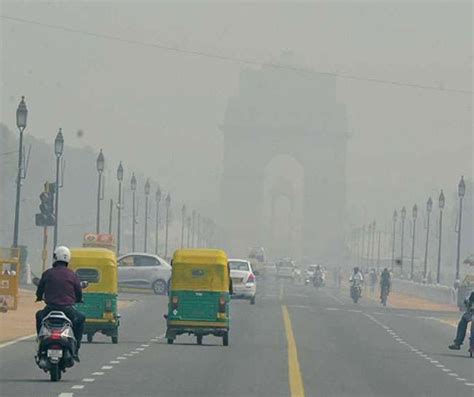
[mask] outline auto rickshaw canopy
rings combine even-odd
[[[88,281],[89,285],[85,291],[89,293],[95,292],[117,294],[118,288],[118,278],[117,259],[115,253],[108,249],[102,248],[75,248],[71,250],[71,260],[68,267],[75,271],[82,281]]]
[[[227,255],[224,251],[215,249],[182,249],[175,252],[173,257],[172,266],[171,291],[202,291],[229,292],[229,272]]]

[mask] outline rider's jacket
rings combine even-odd
[[[48,269],[43,273],[36,292],[36,295],[39,300],[44,298],[47,305],[62,306],[69,306],[82,301],[82,290],[78,276],[64,264],[55,263],[52,268]]]
[[[361,272],[357,272],[359,273],[353,273],[350,277],[349,281],[354,281],[363,282],[364,280],[363,276]]]

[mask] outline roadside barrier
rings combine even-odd
[[[405,280],[396,279],[392,279],[392,287],[394,292],[398,292],[413,296],[427,299],[437,303],[450,304],[457,305],[457,294],[454,288],[442,285],[435,285],[427,284]]]

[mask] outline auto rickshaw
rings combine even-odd
[[[166,337],[168,344],[172,344],[178,335],[187,334],[196,336],[197,344],[202,344],[204,335],[213,335],[222,338],[224,347],[229,345],[229,308],[231,284],[227,256],[224,251],[208,249],[184,249],[175,251],[172,262],[172,271],[169,296]]]
[[[118,274],[116,256],[114,252],[108,249],[102,248],[77,248],[71,250],[71,260],[69,264],[69,268],[75,271],[81,281],[87,281],[88,285],[87,289],[83,291],[83,299],[84,303],[78,304],[77,307],[86,317],[84,332],[89,343],[93,341],[94,334],[98,332],[111,337],[112,343],[118,343],[118,329],[120,321],[120,316],[117,311]]]

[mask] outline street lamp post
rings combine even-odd
[[[56,248],[58,240],[58,233],[59,211],[58,213],[59,205],[59,197],[60,185],[59,181],[60,177],[59,178],[60,172],[60,164],[63,153],[64,145],[64,140],[61,127],[60,128],[55,139],[54,149],[56,158],[56,182],[55,191],[56,195],[55,200],[55,221],[54,228],[53,247]]]
[[[427,229],[426,238],[425,249],[424,264],[424,268],[423,272],[424,282],[426,282],[427,278],[427,268],[428,254],[429,242],[430,222],[430,216],[432,209],[432,200],[430,196],[426,204],[427,220]]]
[[[400,260],[401,260],[400,264],[401,268],[401,274],[403,274],[404,246],[404,231],[406,216],[406,210],[405,206],[404,206],[401,211],[401,256]]]
[[[191,240],[191,216],[188,216],[187,219],[187,247],[190,248]]]
[[[103,198],[102,195],[102,179],[103,173],[105,166],[105,159],[102,150],[102,148],[97,158],[96,165],[98,173],[98,181],[97,204],[97,210],[96,229],[96,233],[99,234],[100,232],[100,204]]]
[[[200,247],[201,245],[201,215],[199,212],[197,215],[197,247]]]
[[[371,266],[374,267],[375,259],[375,248],[376,230],[376,222],[375,219],[372,223],[372,237],[371,254],[371,258],[370,263],[371,261]]]
[[[370,251],[371,247],[372,231],[372,223],[370,223],[368,224],[367,235],[367,259],[367,268],[371,267],[370,266]]]
[[[136,234],[136,195],[137,181],[135,175],[136,174],[132,174],[131,182],[132,200],[132,252],[135,252]]]
[[[118,190],[118,198],[117,209],[118,213],[117,224],[117,256],[121,255],[120,254],[121,242],[121,220],[122,198],[122,186],[124,170],[123,169],[122,162],[120,162],[117,170]]]
[[[439,232],[438,251],[437,272],[437,284],[440,284],[441,262],[442,237],[442,227],[443,215],[443,211],[445,204],[445,197],[442,189],[439,198],[439,209],[440,213],[439,218]]]
[[[162,194],[161,191],[160,187],[158,185],[155,196],[156,206],[155,228],[155,255],[158,255],[159,248],[159,208]]]
[[[181,234],[181,248],[185,247],[184,246],[184,235],[186,216],[186,207],[183,203],[182,210],[182,217]]]
[[[166,217],[165,236],[165,260],[167,257],[168,251],[168,247],[169,227],[169,212],[171,200],[171,197],[169,193],[168,193],[165,200],[166,210]]]
[[[395,246],[396,228],[396,224],[398,215],[396,209],[393,213],[393,223],[392,242],[392,269],[391,269],[393,272],[395,261]]]
[[[466,188],[463,176],[462,176],[460,181],[458,185],[459,207],[459,219],[457,231],[458,234],[457,243],[456,270],[455,279],[455,288],[458,288],[460,284],[460,266],[461,244],[462,218],[463,200],[465,193]]]
[[[364,224],[362,227],[361,245],[360,258],[360,266],[362,269],[364,261],[363,255],[364,257],[365,243],[365,233],[366,227]]]
[[[413,223],[413,228],[411,257],[411,262],[410,279],[413,280],[414,274],[414,259],[415,251],[416,231],[416,222],[418,210],[416,203],[413,207],[412,211]]]
[[[23,172],[23,133],[26,127],[27,123],[27,118],[28,112],[24,98],[23,95],[16,112],[16,119],[17,127],[19,131],[20,135],[19,140],[19,151],[18,164],[17,177],[15,214],[14,223],[13,247],[18,247],[19,231],[20,204],[21,188],[21,182],[24,177]]]
[[[194,209],[192,212],[192,232],[191,243],[191,247],[195,247],[195,243],[196,225],[196,212]]]
[[[144,228],[145,226],[144,233],[144,250],[145,254],[147,252],[148,232],[148,206],[150,190],[150,183],[148,178],[145,184],[145,222]]]

